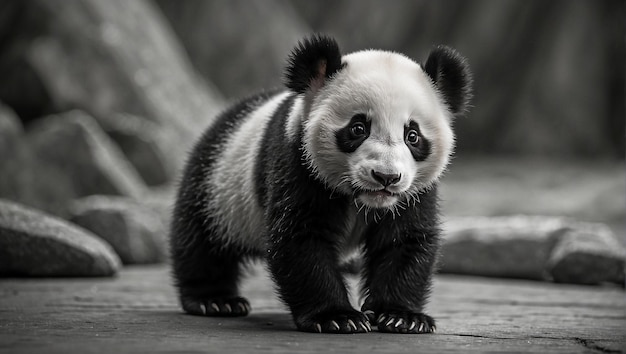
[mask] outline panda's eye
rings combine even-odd
[[[414,145],[418,143],[419,139],[419,135],[416,130],[412,130],[414,129],[410,130],[406,133],[406,137],[405,139],[407,143]]]
[[[355,122],[350,128],[350,132],[353,138],[359,138],[367,134],[365,124],[361,122]]]

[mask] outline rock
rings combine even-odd
[[[0,162],[5,159],[11,157],[19,138],[23,132],[23,128],[20,120],[11,109],[0,102]]]
[[[0,103],[0,169],[3,175],[0,179],[0,197],[14,189],[14,181],[12,181],[10,172],[17,169],[15,165],[21,154],[21,146],[20,142],[23,132],[23,128],[20,120],[10,108]]]
[[[177,191],[176,185],[171,184],[151,189],[149,194],[142,198],[142,203],[159,215],[160,220],[169,228],[171,221],[175,200],[175,196]]]
[[[73,205],[71,221],[91,231],[109,243],[120,257],[124,264],[140,264],[161,262],[166,259],[167,249],[167,226],[155,211],[148,207],[128,198],[104,196],[91,196],[76,201]]]
[[[241,0],[215,0],[211,1],[195,0],[178,1],[159,0],[155,1],[170,22],[188,53],[192,62],[204,76],[214,82],[227,97],[239,97],[261,89],[282,86],[283,72],[287,57],[300,38],[311,32],[309,28],[289,3],[281,0],[265,0],[260,2]]]
[[[607,226],[602,224],[584,223],[560,217],[520,216],[504,217],[465,217],[453,218],[445,224],[445,230],[440,259],[440,272],[448,273],[544,280],[552,280],[556,282],[582,284],[597,284],[605,282],[625,284],[626,251]]]
[[[35,157],[24,142],[23,136],[24,136],[22,124],[19,119],[12,110],[8,107],[0,105],[0,198],[8,199],[22,202],[33,206],[36,195],[35,179],[41,175],[34,170],[39,164],[35,162]]]
[[[106,135],[93,119],[88,115],[79,111],[73,111],[60,115],[50,116],[33,123],[27,134],[28,142],[39,160],[49,166],[56,178],[47,177],[51,185],[64,181],[71,187],[70,195],[61,196],[61,202],[67,199],[95,194],[106,194],[138,197],[145,193],[145,185],[135,169],[126,159],[121,151]]]
[[[607,226],[601,224],[577,223],[562,236],[554,248],[548,261],[547,268],[555,282],[583,284],[599,284],[605,282],[624,284],[625,279],[626,251]]]
[[[4,14],[0,19],[0,28],[9,31],[3,37],[3,54],[7,53],[7,60],[0,60],[0,74],[6,73],[0,83],[0,100],[5,96],[12,98],[11,107],[21,107],[26,119],[33,119],[45,113],[65,111],[79,107],[89,113],[105,126],[107,120],[119,113],[129,113],[145,119],[161,127],[177,145],[162,146],[161,150],[170,155],[165,161],[176,165],[167,168],[175,171],[183,164],[185,155],[194,140],[222,107],[222,96],[195,72],[163,17],[149,0],[128,1],[120,0],[101,1],[97,0],[80,0],[55,3],[44,0],[27,1],[13,1],[3,5]],[[31,113],[28,107],[40,107]]]
[[[9,201],[0,199],[0,275],[5,276],[110,276],[116,274],[121,265],[120,261],[109,245],[89,232],[60,219]]]
[[[486,276],[531,279],[539,280],[548,278],[545,267],[553,246],[567,229],[566,221],[560,218],[546,217],[512,216],[514,217],[467,217],[455,218],[446,223],[440,259],[440,272]]]
[[[166,160],[168,155],[164,148],[178,143],[167,140],[168,134],[164,132],[162,127],[145,119],[129,114],[118,114],[112,119],[108,120],[103,128],[108,135],[120,148],[139,173],[145,182],[151,186],[160,185],[168,182],[172,180],[177,171],[172,167],[176,164]]]

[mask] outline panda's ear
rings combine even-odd
[[[473,81],[471,72],[466,59],[453,49],[444,45],[440,45],[432,50],[424,66],[424,71],[430,76],[438,90],[443,97],[451,113],[456,117],[464,115],[468,108],[472,95],[472,87]]]
[[[323,35],[317,34],[300,41],[290,54],[285,73],[285,83],[288,88],[297,93],[303,93],[310,89],[316,91],[323,86],[327,79],[329,78],[342,68],[341,55],[337,42],[333,38]]]

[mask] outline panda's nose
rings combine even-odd
[[[401,178],[401,174],[388,174],[382,173],[372,170],[371,173],[372,176],[375,180],[383,185],[383,187],[387,187],[391,185],[395,184],[399,182]]]

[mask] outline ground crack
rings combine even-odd
[[[460,334],[456,333],[458,334],[450,334],[456,336],[469,337],[487,339],[495,339],[500,340],[500,339],[504,340],[513,339],[515,338],[509,337],[501,337],[487,336],[471,334]]]
[[[582,338],[575,337],[574,340],[586,348],[604,353],[622,353],[622,351],[620,350],[615,350],[603,347],[594,343],[595,342]]]

